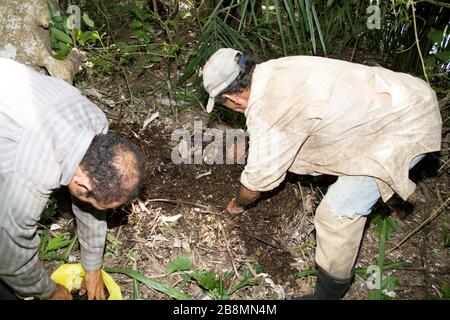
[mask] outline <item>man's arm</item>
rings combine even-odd
[[[56,286],[40,263],[38,257],[38,249],[40,241],[39,237],[36,232],[39,219],[49,197],[41,193],[36,186],[29,182],[26,178],[16,174],[0,175],[0,278],[21,296],[33,296],[42,299],[51,297],[55,291]]]
[[[238,214],[243,212],[245,208],[258,199],[262,192],[271,190],[277,187],[284,179],[286,174],[296,157],[307,136],[295,134],[279,131],[273,128],[269,131],[259,127],[250,137],[250,143],[249,154],[246,167],[241,175],[241,185],[238,197],[231,200],[227,207],[228,212],[232,214]]]
[[[238,214],[243,212],[247,207],[253,203],[260,197],[261,193],[262,192],[254,191],[250,190],[241,184],[240,187],[239,193],[237,197],[238,198],[233,198],[228,205],[227,209],[230,213],[234,214]]]
[[[103,260],[103,254],[105,245],[107,229],[106,216],[106,211],[98,210],[89,205],[83,203],[72,196],[72,208],[76,218],[78,235],[81,248],[81,263],[86,272],[82,289],[87,291],[88,299],[97,299],[101,300],[105,299],[103,290],[104,286],[101,273],[101,269]]]

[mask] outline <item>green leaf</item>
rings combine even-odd
[[[70,51],[72,47],[72,45],[71,44],[67,44],[62,42],[58,42],[58,47],[59,49],[55,52],[54,57],[55,59],[62,60],[65,58]]]
[[[46,261],[59,260],[64,261],[63,255],[59,254],[55,251],[51,251],[44,253],[41,257],[40,255],[40,260]]]
[[[87,13],[84,12],[82,16],[82,18],[85,24],[91,28],[93,28],[95,25],[94,21],[89,17]]]
[[[131,28],[136,29],[140,28],[143,24],[142,22],[137,20],[134,20],[130,22],[129,25]]]
[[[156,63],[161,61],[162,59],[162,57],[158,55],[149,55],[151,56],[147,59],[151,62],[155,62]]]
[[[438,43],[442,42],[443,38],[444,38],[444,34],[443,30],[439,30],[432,28],[430,28],[432,29],[428,32],[427,37],[428,38],[434,43]]]
[[[148,32],[153,32],[154,30],[153,26],[150,24],[146,23],[143,25],[143,29]]]
[[[45,253],[46,251],[47,244],[48,242],[50,229],[46,228],[42,231],[42,233],[40,237],[39,254],[41,255]]]
[[[131,4],[131,9],[132,11],[135,15],[137,17],[141,20],[144,20],[144,13],[142,9],[135,4]]]
[[[134,270],[130,269],[125,269],[105,268],[105,271],[109,273],[119,273],[124,274],[143,283],[149,287],[161,292],[175,299],[182,300],[192,300],[192,297],[189,296],[180,291],[175,289],[168,285],[159,282],[149,278],[141,274]]]
[[[367,299],[370,300],[377,300],[376,293],[374,291],[370,291],[368,294],[368,295]]]
[[[170,274],[177,271],[183,271],[188,270],[192,268],[192,262],[189,257],[188,255],[181,255],[171,262],[168,267],[167,274]]]
[[[68,239],[63,235],[59,235],[57,236],[51,240],[49,242],[47,245],[46,251],[53,251],[67,246],[72,243],[72,239]]]
[[[242,280],[236,285],[231,289],[229,290],[228,295],[230,295],[232,294],[241,288],[245,286],[252,286],[260,284],[261,282],[260,280],[252,279],[245,279],[247,280]]]
[[[143,31],[139,30],[134,30],[132,33],[134,37],[136,37],[139,41],[147,44],[150,43],[150,39],[151,41],[149,34]]]
[[[446,50],[448,51],[444,51],[436,54],[435,56],[437,57],[445,63],[450,63],[450,50]]]
[[[431,56],[427,58],[426,58],[425,62],[425,66],[426,68],[431,70],[435,68],[436,66],[436,56]]]
[[[383,278],[381,286],[383,290],[389,291],[393,291],[397,286],[397,278],[394,276],[389,276],[385,278]]]
[[[97,32],[99,31],[93,31],[92,36],[93,38],[98,40],[102,45],[103,47],[102,39],[101,35]]]
[[[450,242],[449,231],[447,228],[444,233],[444,247],[450,247]]]
[[[389,217],[386,218],[387,224],[387,235],[386,233],[387,240],[390,240],[391,231],[398,232],[398,224],[396,220],[389,216]]]
[[[313,275],[317,276],[318,274],[318,270],[314,269],[307,269],[309,270],[305,270],[300,272],[295,273],[295,276],[299,278],[305,277],[306,276]]]
[[[450,290],[449,285],[448,283],[444,283],[446,284],[442,285],[443,298],[447,300],[449,300],[450,298]]]
[[[201,286],[206,289],[210,291],[212,291],[215,289],[219,288],[220,284],[220,282],[216,273],[214,270],[210,269],[211,270],[195,270],[191,273],[191,277],[196,280],[199,284]]]
[[[328,0],[327,3],[327,7],[331,7],[333,4],[335,0]]]
[[[72,44],[72,40],[71,37],[64,32],[54,27],[50,27],[50,31],[52,35],[57,40],[68,44]]]
[[[111,244],[115,246],[119,246],[122,245],[122,241],[119,240],[111,234],[109,233],[107,233],[106,240],[111,243]]]

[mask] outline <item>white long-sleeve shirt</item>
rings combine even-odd
[[[267,191],[273,189],[283,181],[287,171],[299,174],[318,175],[323,174],[373,177],[377,183],[384,202],[395,192],[405,199],[414,191],[415,185],[408,177],[410,162],[417,155],[440,150],[442,122],[436,94],[426,82],[407,74],[394,72],[380,67],[373,67],[326,58],[305,56],[296,56],[272,60],[256,66],[253,75],[248,106],[245,112],[250,139],[248,160],[240,182],[249,189],[255,191]]]
[[[39,219],[49,197],[53,190],[68,185],[95,135],[108,132],[108,122],[102,111],[85,97],[75,88],[61,80],[43,75],[13,60],[0,58],[0,278],[20,294],[41,297],[48,297],[55,288],[55,284],[38,261],[39,237],[36,232]],[[73,210],[76,217],[83,265],[86,270],[92,271],[101,267],[106,233],[105,213],[82,211],[74,202]]]

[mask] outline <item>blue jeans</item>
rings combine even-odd
[[[352,217],[355,215],[367,215],[371,213],[372,208],[381,196],[376,183],[373,178],[365,176],[340,176],[336,182],[329,187],[327,192],[322,201],[326,202],[335,216],[346,217]],[[423,159],[424,155],[420,155],[413,158],[410,165],[410,169],[416,165],[419,161]]]

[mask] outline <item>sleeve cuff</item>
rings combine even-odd
[[[94,256],[90,257],[82,256],[81,259],[81,263],[85,271],[91,272],[100,269],[102,266],[103,261],[102,257],[99,258]]]

